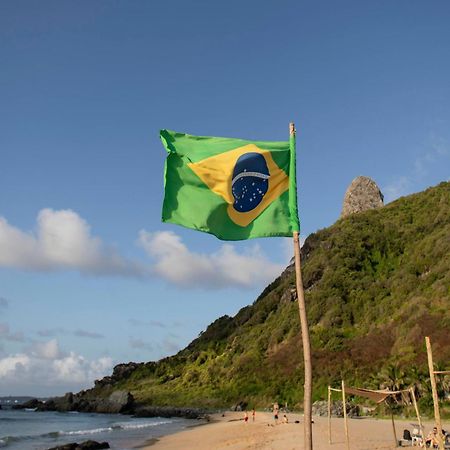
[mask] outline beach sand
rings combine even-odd
[[[163,437],[150,446],[145,447],[146,450],[212,450],[225,449],[229,450],[260,449],[264,450],[275,449],[291,450],[303,449],[303,416],[296,414],[288,414],[289,423],[275,425],[271,413],[257,412],[255,423],[250,416],[248,424],[243,422],[243,413],[226,412],[224,418],[220,414],[212,416],[213,422],[202,426],[193,427],[175,434]],[[391,420],[362,418],[360,419],[348,419],[350,450],[366,450],[389,449],[395,448],[392,425]],[[343,418],[332,418],[331,424],[332,434],[332,445],[328,441],[328,421],[326,417],[314,417],[313,432],[313,445],[315,450],[346,450],[344,423]],[[412,430],[412,424],[417,421],[412,420],[395,420],[397,439],[402,439],[404,429]],[[429,432],[433,425],[432,421],[424,421],[425,435]],[[448,428],[447,424],[443,424],[444,429]],[[294,423],[297,419],[301,423]]]

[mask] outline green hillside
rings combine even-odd
[[[450,368],[450,183],[442,183],[423,192],[400,199],[382,208],[350,216],[308,237],[302,249],[304,284],[311,335],[313,362],[314,399],[325,398],[327,384],[338,384],[343,377],[350,384],[371,388],[417,386],[422,408],[430,405],[424,336],[431,336],[435,360],[440,368]],[[283,274],[269,285],[252,305],[244,308],[233,318],[226,316],[217,319],[195,340],[178,354],[155,363],[146,363],[126,371],[127,375],[108,379],[108,389],[124,388],[130,390],[138,401],[156,405],[226,407],[243,400],[261,408],[276,400],[300,407],[302,403],[303,365],[297,303],[291,299],[295,282],[292,268],[288,268]],[[449,379],[441,378],[439,384],[441,397],[449,390]]]

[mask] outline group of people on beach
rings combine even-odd
[[[428,434],[426,439],[425,440],[425,446],[431,448],[439,448],[439,441],[438,428],[435,426]],[[450,440],[448,436],[449,436],[447,432],[444,430],[442,430],[442,435],[444,439],[445,445],[447,445],[447,441]]]
[[[248,412],[246,409],[244,417],[244,422],[247,423],[249,419]],[[252,410],[252,420],[254,423],[255,419],[256,412],[254,407]]]
[[[280,409],[278,404],[276,401],[273,405],[273,413],[275,425],[279,424],[279,413]],[[244,421],[246,424],[249,420],[249,415],[247,410],[246,409],[244,416]],[[285,412],[283,415],[282,423],[288,423],[288,418]],[[252,411],[252,421],[255,422],[255,418],[256,414],[255,408],[253,408]]]
[[[273,405],[273,411],[274,421],[276,425],[278,424],[279,416],[279,406],[277,402],[276,401]],[[283,416],[282,423],[288,423],[288,419],[286,413],[284,413]]]

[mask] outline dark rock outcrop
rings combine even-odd
[[[136,417],[181,417],[189,419],[202,419],[209,420],[208,414],[211,412],[207,409],[175,407],[141,406],[137,406],[131,393],[124,391],[115,391],[107,397],[102,398],[98,397],[93,397],[89,391],[82,391],[76,394],[68,393],[62,397],[51,398],[45,402],[36,399],[32,399],[23,404],[15,406],[15,409],[33,408],[39,411],[56,411],[63,412],[72,411],[102,413],[117,414],[115,413],[128,414],[132,414]]]
[[[322,416],[328,416],[328,401],[315,401],[312,406],[312,411],[313,415]],[[331,403],[331,415],[334,417],[343,417],[344,414],[342,401],[335,401]],[[360,414],[360,409],[358,405],[354,405],[350,403],[346,403],[346,412],[349,417],[358,417]]]
[[[43,409],[48,410],[53,410],[63,412],[72,411],[74,402],[74,394],[70,392],[64,395],[63,397],[59,397],[51,398],[41,405],[37,407],[39,411]]]
[[[116,365],[113,369],[113,372],[111,376],[106,376],[103,378],[94,382],[96,388],[103,387],[111,387],[116,383],[129,378],[132,373],[137,369],[145,367],[150,369],[150,370],[156,366],[155,362],[138,363],[130,362]]]
[[[34,398],[20,404],[12,405],[11,409],[32,409],[39,408],[43,403],[43,402],[35,398]]]
[[[80,443],[81,444],[76,443],[72,443],[66,444],[48,449],[49,450],[97,450],[106,449],[110,448],[108,442],[99,442],[91,440]]]
[[[97,402],[95,406],[95,412],[102,413],[123,413],[132,412],[134,404],[134,399],[131,393],[124,391],[114,391],[108,398],[102,399]]]
[[[384,197],[376,183],[368,177],[363,176],[359,176],[352,181],[345,194],[341,216],[342,218],[352,214],[383,206]]]
[[[126,391],[122,391],[118,390],[113,392],[107,397],[99,397],[94,395],[89,391],[82,391],[76,394],[68,393],[61,397],[52,398],[44,402],[37,399],[33,399],[20,405],[15,406],[15,409],[35,408],[39,411],[57,411],[61,412],[76,411],[83,412],[106,413],[115,414],[113,413],[133,414],[135,407],[135,403],[132,394]]]
[[[280,301],[282,303],[289,303],[297,300],[297,292],[295,287],[289,287],[282,295]]]
[[[136,409],[134,413],[135,417],[181,417],[189,419],[204,419],[208,420],[208,410],[193,408],[171,407],[143,406]]]
[[[248,403],[245,401],[241,401],[235,405],[231,407],[231,410],[236,411],[243,411],[247,409]]]

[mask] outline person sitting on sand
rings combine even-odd
[[[287,424],[288,423],[288,419],[286,414],[284,414],[283,417],[283,423]]]
[[[434,448],[438,448],[439,444],[439,439],[437,429],[437,427],[434,427],[432,431],[430,431],[426,438],[425,443],[426,447]]]

